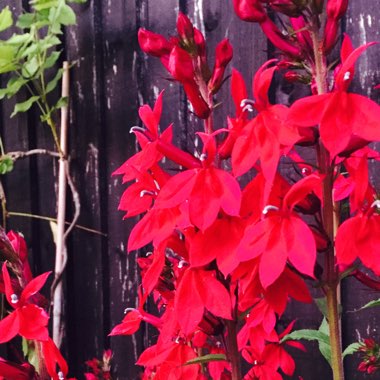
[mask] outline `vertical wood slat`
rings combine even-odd
[[[369,289],[353,278],[348,278],[343,282],[342,291],[342,300],[343,304],[342,321],[343,342],[345,346],[360,339],[373,338],[378,342],[380,338],[379,330],[380,320],[379,308],[374,308],[361,311],[355,311],[371,300],[380,298],[378,293]],[[380,15],[378,7],[378,2],[362,0],[355,0],[350,3],[344,26],[345,30],[352,39],[354,48],[373,41],[379,41],[380,31]],[[380,92],[373,87],[380,82],[379,64],[380,60],[380,50],[378,46],[373,46],[366,50],[357,62],[354,79],[349,91],[365,95],[378,102],[380,101]],[[359,359],[355,356],[345,361],[345,369],[352,380],[358,380],[363,378],[363,374],[356,370],[359,363]],[[380,166],[378,162],[372,162],[370,166],[370,178],[378,191],[380,184]],[[372,145],[380,153],[380,144],[376,143]],[[371,275],[369,271],[364,271]]]
[[[71,154],[71,172],[81,200],[81,214],[78,223],[99,231],[106,232],[104,206],[105,192],[103,167],[105,147],[103,143],[104,126],[103,119],[104,108],[103,103],[103,80],[101,32],[101,2],[92,1],[75,8],[78,19],[78,26],[70,28],[66,31],[67,59],[75,64],[71,70],[70,150]],[[71,236],[69,246],[69,261],[67,271],[67,344],[69,362],[73,373],[81,374],[85,368],[84,362],[94,357],[100,357],[106,345],[105,338],[108,333],[107,316],[103,313],[108,309],[106,296],[108,289],[104,282],[107,272],[108,260],[105,260],[104,239],[96,235],[76,229]]]

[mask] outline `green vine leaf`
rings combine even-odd
[[[380,299],[376,300],[374,300],[369,302],[363,306],[359,309],[357,311],[363,310],[369,308],[380,306]]]
[[[361,346],[361,344],[357,342],[356,342],[354,343],[353,343],[348,346],[347,346],[342,355],[343,355],[343,358],[347,356],[347,355],[351,355],[358,351],[358,350]]]
[[[227,360],[226,355],[222,354],[208,354],[188,361],[183,365],[202,364],[207,363],[213,361],[225,361]]]
[[[41,97],[39,96],[32,96],[27,100],[23,102],[19,103],[16,104],[13,112],[10,117],[14,117],[17,113],[21,112],[25,112],[29,110],[34,103]]]
[[[0,13],[0,32],[5,30],[12,26],[13,24],[13,20],[12,13],[9,9],[9,6],[6,6]]]
[[[0,157],[0,175],[3,175],[8,173],[12,171],[14,166],[14,162],[11,157],[10,157],[6,155]]]

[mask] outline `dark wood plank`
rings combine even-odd
[[[373,338],[378,342],[380,338],[378,327],[380,323],[380,314],[378,308],[369,309],[358,312],[353,312],[371,300],[380,298],[380,294],[369,289],[354,279],[351,278],[344,281],[342,289],[343,315],[342,323],[343,341],[344,345],[347,345],[354,341],[367,338]],[[347,16],[345,22],[345,31],[352,37],[354,48],[372,41],[378,41],[379,37],[379,14],[378,1],[374,0],[356,0],[350,2]],[[354,80],[351,86],[350,91],[368,96],[373,100],[379,102],[380,98],[380,94],[378,90],[374,90],[374,86],[380,82],[379,70],[380,54],[380,49],[375,46],[368,49],[359,59],[356,66],[356,71]],[[359,360],[357,355],[356,355],[345,361],[345,367],[348,378],[355,380],[363,378],[363,374],[357,371]],[[380,165],[377,163],[370,164],[371,172],[370,177],[373,184],[379,189],[380,183]],[[376,143],[372,145],[380,152],[380,144]]]
[[[66,57],[71,62],[77,62],[70,71],[71,79],[71,103],[69,135],[70,135],[71,169],[74,181],[80,196],[81,208],[81,215],[78,223],[96,230],[106,232],[105,205],[103,199],[106,193],[104,167],[104,141],[103,102],[104,84],[103,80],[101,30],[101,2],[92,1],[75,7],[79,26],[66,29]],[[105,252],[106,242],[100,236],[79,230],[75,230],[70,238],[69,251],[69,260],[67,272],[67,331],[68,357],[73,374],[80,377],[85,367],[83,361],[96,357],[101,357],[106,344],[106,337],[109,332],[107,296],[108,286],[104,281],[108,276],[108,260]],[[73,208],[70,202],[69,207]]]

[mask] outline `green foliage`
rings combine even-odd
[[[3,175],[12,171],[13,170],[14,162],[12,158],[6,155],[2,155],[4,156],[0,156],[0,175]]]
[[[190,360],[185,363],[185,365],[200,364],[204,364],[213,361],[225,361],[227,360],[226,355],[222,354],[209,354]]]
[[[380,306],[380,299],[376,300],[374,300],[369,302],[359,309],[358,311],[361,310],[374,307]]]
[[[12,12],[6,6],[0,13],[0,32],[13,26],[17,32],[7,39],[0,39],[0,74],[10,73],[10,78],[5,88],[0,89],[0,99],[13,97],[23,88],[27,88],[30,97],[26,100],[16,104],[12,116],[30,109],[33,104],[37,104],[42,114],[41,119],[45,121],[51,121],[53,111],[61,107],[62,102],[61,98],[58,104],[48,104],[46,96],[56,89],[62,76],[62,69],[58,70],[52,77],[51,70],[60,58],[61,53],[59,49],[63,28],[76,23],[76,16],[69,3],[82,3],[86,1],[52,0],[30,0],[31,12],[19,15],[14,23]]]

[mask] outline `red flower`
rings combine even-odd
[[[15,309],[12,313],[0,321],[0,343],[7,342],[18,334],[27,339],[46,341],[48,338],[48,331],[47,326],[49,317],[43,309],[32,303],[29,303],[30,298],[37,293],[42,288],[51,272],[44,273],[29,282],[25,287],[20,296],[15,293],[12,286],[10,277],[7,268],[6,263],[4,263],[2,269],[5,287],[5,292],[8,303]]]
[[[373,43],[366,44],[352,51],[350,39],[346,36],[342,46],[342,65],[335,78],[335,90],[331,93],[306,97],[295,102],[291,107],[288,121],[304,127],[314,126],[319,124],[320,128],[320,136],[324,145],[329,151],[332,158],[340,154],[346,154],[363,147],[370,141],[376,141],[380,140],[380,130],[379,126],[380,112],[380,106],[366,97],[360,95],[347,92],[348,87],[352,80],[354,72],[354,64],[364,50],[373,45]]]
[[[66,378],[68,371],[68,367],[66,362],[59,350],[52,339],[48,337],[48,340],[42,342],[42,353],[45,361],[45,365],[48,373],[51,376],[52,380],[61,380]],[[57,373],[57,371],[57,365],[59,369]]]
[[[250,226],[246,229],[245,234],[238,249],[238,258],[242,261],[250,260],[256,257],[260,257],[259,272],[260,280],[263,287],[266,288],[274,282],[281,274],[284,271],[287,260],[291,262],[297,270],[304,274],[314,277],[314,267],[316,259],[316,243],[312,232],[306,223],[293,212],[295,205],[305,197],[309,193],[313,191],[319,194],[321,182],[320,178],[316,175],[311,175],[298,182],[289,190],[284,199],[283,204],[281,209],[271,206],[267,206],[264,210],[265,218],[256,224]]]
[[[231,319],[231,304],[230,297],[226,288],[217,280],[213,271],[207,271],[199,269],[187,269],[180,280],[175,297],[175,313],[182,330],[185,335],[192,333],[196,328],[202,319],[205,308],[214,315],[226,319]]]

